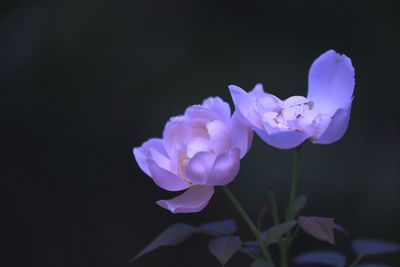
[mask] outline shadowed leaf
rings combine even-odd
[[[295,213],[296,213],[303,209],[307,203],[307,198],[308,200],[307,196],[303,195],[299,195],[301,196],[297,196],[295,199],[294,205],[294,209]]]
[[[334,228],[333,226],[334,229],[343,233],[348,236],[349,236],[349,234],[342,226],[338,224],[334,224]]]
[[[384,264],[374,263],[365,263],[363,264],[358,265],[355,267],[391,267],[389,266]]]
[[[219,260],[221,264],[225,265],[233,255],[235,253],[238,251],[241,245],[241,241],[239,237],[235,236],[227,236],[225,237],[221,237],[211,240],[208,247],[211,253]]]
[[[345,257],[341,254],[334,251],[311,251],[313,252],[308,252],[300,255],[295,258],[294,261],[297,264],[320,264],[333,266],[338,267],[344,267],[346,263],[346,261]]]
[[[300,226],[305,232],[319,240],[325,241],[331,244],[335,244],[333,228],[334,228],[335,223],[333,218],[320,217],[316,217],[312,216],[311,217],[299,216],[299,217],[298,221]]]
[[[260,253],[260,248],[257,242],[249,241],[247,242],[242,242],[242,246],[241,250],[245,253],[251,254],[254,255],[259,255]]]
[[[135,260],[143,255],[152,251],[160,247],[165,246],[175,245],[180,243],[184,241],[194,233],[198,231],[198,228],[194,227],[190,225],[181,223],[177,223],[172,225],[165,230],[157,237],[146,247],[137,255],[131,260],[131,262]]]
[[[253,261],[250,267],[274,267],[274,264],[268,261],[267,261],[260,259],[255,259],[257,260]]]
[[[275,243],[279,241],[280,237],[290,231],[297,223],[297,221],[293,220],[277,225],[276,225],[270,228],[265,232],[262,235],[267,244]]]
[[[377,255],[389,253],[392,253],[400,251],[400,245],[395,243],[378,240],[368,239],[357,239],[352,242],[352,248],[354,252],[358,255],[366,256],[371,255]]]
[[[210,223],[204,224],[199,227],[202,232],[213,235],[229,235],[234,234],[237,230],[237,226],[235,221],[231,219],[227,219],[229,220],[224,220]]]

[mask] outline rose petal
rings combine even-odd
[[[269,134],[265,131],[261,129],[255,128],[254,129],[254,130],[264,141],[270,145],[280,149],[289,149],[297,147],[309,137],[308,135],[302,132],[291,132],[293,131],[278,132],[273,134]]]
[[[134,157],[137,163],[141,170],[147,174],[149,176],[151,176],[147,163],[147,161],[148,157],[145,154],[142,148],[134,148],[133,151]]]
[[[210,139],[212,148],[214,152],[218,154],[227,152],[230,148],[231,144],[231,140],[229,131],[226,124],[223,122],[219,120],[215,120],[210,122],[206,125]]]
[[[209,139],[201,137],[196,137],[198,138],[195,138],[189,143],[187,147],[186,152],[187,157],[191,158],[195,156],[194,155],[200,152],[207,151],[211,150],[211,143]]]
[[[220,117],[217,113],[210,109],[202,106],[200,105],[193,105],[186,109],[184,116],[188,118],[190,120],[197,120],[199,119],[204,122],[220,119]]]
[[[249,96],[250,95],[255,98],[260,98],[264,96],[265,96],[266,93],[265,92],[263,88],[263,85],[261,84],[256,84],[254,88],[249,92]]]
[[[327,115],[318,114],[314,117],[310,116],[311,117],[302,117],[297,120],[295,125],[292,127],[296,127],[307,134],[312,137],[311,139],[315,140],[317,139],[324,133],[331,122],[332,118],[331,117]]]
[[[188,121],[184,116],[177,116],[170,119],[165,126],[163,133],[163,144],[171,159],[176,157],[176,153],[183,144],[187,144],[191,139],[192,136]]]
[[[190,186],[190,184],[170,171],[162,168],[156,164],[154,160],[148,158],[147,163],[150,171],[150,175],[153,179],[154,182],[160,187],[166,190],[171,191],[180,191],[186,189]]]
[[[189,161],[185,174],[187,178],[191,181],[196,184],[203,185],[207,184],[207,180],[210,172],[214,163],[216,158],[216,154],[207,152],[199,152]]]
[[[230,91],[232,99],[234,103],[237,112],[238,111],[239,112],[241,120],[249,125],[249,126],[258,125],[256,119],[257,118],[249,118],[249,114],[254,112],[254,99],[245,91],[239,87],[234,85],[233,85],[228,86],[228,87]]]
[[[231,122],[231,128],[232,148],[239,148],[240,150],[240,158],[243,158],[250,148],[252,143],[253,137],[253,132],[250,127],[246,126],[240,119],[239,116],[239,112],[235,111],[232,117]]]
[[[172,199],[168,200],[161,200],[157,201],[157,204],[162,207],[169,210],[173,213],[192,213],[201,211],[208,203],[212,196],[214,192],[214,188],[211,186],[193,186],[182,194]]]
[[[259,98],[255,99],[254,106],[254,111],[260,115],[258,116],[260,116],[266,112],[279,112],[282,110],[283,102],[278,98],[270,94],[264,93],[264,96],[263,96]]]
[[[229,104],[224,101],[219,97],[210,97],[203,101],[203,106],[213,111],[220,116],[221,119],[226,123],[230,120],[231,114],[231,110]]]
[[[151,155],[151,159],[153,159],[156,164],[160,167],[167,170],[171,170],[171,162],[169,158],[160,153],[155,149],[151,148],[149,148],[149,154]]]
[[[153,138],[143,143],[141,147],[133,149],[133,152],[135,159],[139,166],[141,170],[147,174],[147,175],[151,176],[147,163],[147,159],[152,156],[149,153],[149,148],[151,148],[165,156],[167,156],[167,154],[163,146],[163,143],[162,139],[157,138]]]
[[[347,129],[349,122],[350,118],[351,108],[350,106],[348,110],[339,109],[332,118],[331,122],[327,128],[319,138],[315,141],[312,143],[325,144],[329,144],[337,141],[343,136]]]
[[[332,50],[329,50],[316,59],[311,66],[309,74],[309,79],[308,94],[307,98],[314,102],[314,107],[318,112],[330,115],[332,115],[339,109],[346,109],[347,105],[351,99],[353,94],[355,81],[354,76],[354,69],[352,65],[351,59],[344,55],[341,55]]]
[[[228,152],[223,154],[218,155],[215,161],[207,180],[207,184],[212,185],[225,185],[231,182],[237,175],[239,171],[240,167],[240,151],[237,147]]]

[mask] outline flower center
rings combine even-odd
[[[279,120],[282,122],[286,122],[288,129],[295,128],[296,124],[293,124],[295,121],[314,118],[316,114],[313,110],[313,104],[314,103],[303,97],[296,97],[296,96],[288,99],[283,102],[283,108],[277,118]],[[297,128],[292,130],[298,130]]]
[[[273,132],[277,130],[300,131],[305,131],[306,127],[312,124],[314,120],[318,114],[313,110],[314,105],[313,102],[304,97],[300,96],[294,96],[287,99],[281,103],[280,110],[275,112],[268,112],[264,113],[263,118],[264,126],[267,131]]]
[[[191,158],[187,156],[186,150],[185,152],[184,149],[180,149],[178,152],[178,172],[178,176],[181,177],[190,184],[192,184],[192,182],[186,178],[185,172]]]

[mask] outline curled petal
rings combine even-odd
[[[170,171],[162,168],[156,164],[154,160],[148,158],[147,162],[150,173],[153,180],[158,186],[166,190],[171,191],[180,191],[186,189],[190,186],[190,184]]]
[[[240,167],[240,151],[237,147],[228,152],[223,154],[218,155],[212,167],[211,171],[207,180],[207,185],[225,185],[231,182],[237,175],[239,171]]]
[[[134,148],[133,151],[134,156],[137,163],[142,171],[144,172],[149,176],[151,176],[149,168],[147,162],[148,158],[144,152],[142,148]]]
[[[324,144],[329,144],[337,141],[343,136],[347,129],[349,123],[350,117],[351,107],[347,110],[339,109],[332,118],[332,119],[329,125],[323,134],[315,141],[313,141],[313,143]]]
[[[257,124],[253,119],[249,118],[249,114],[254,113],[254,109],[253,105],[254,103],[254,99],[245,91],[239,87],[235,85],[230,85],[229,88],[231,95],[233,101],[240,118],[242,121],[250,126]]]
[[[274,96],[263,91],[262,87],[259,83],[250,93],[248,93],[239,87],[232,85],[229,86],[230,92],[237,111],[238,111],[238,118],[248,126],[261,128],[263,127],[262,116],[265,112],[272,111],[276,112],[281,110],[281,100]]]
[[[269,134],[263,130],[258,128],[254,128],[254,130],[265,142],[274,147],[281,149],[289,149],[294,148],[298,146],[308,138],[310,136],[302,132],[285,131],[273,133],[274,134]]]
[[[134,157],[140,168],[140,169],[148,175],[151,176],[150,171],[147,164],[147,160],[148,158],[152,158],[150,153],[149,150],[152,149],[164,156],[167,157],[167,153],[164,148],[163,144],[162,139],[157,138],[153,138],[149,140],[145,142],[144,142],[142,146],[138,148],[134,148],[133,151]]]
[[[264,92],[263,85],[261,84],[256,84],[252,91],[249,92],[249,96],[250,95],[255,98],[259,98],[264,97],[266,93]]]
[[[187,178],[191,181],[196,184],[203,185],[207,184],[207,180],[210,172],[217,156],[213,153],[205,152],[199,152],[190,160],[186,169],[186,173],[185,174]]]
[[[253,137],[253,132],[250,127],[246,126],[241,120],[239,116],[239,112],[235,111],[232,117],[231,124],[231,132],[232,144],[232,148],[239,148],[240,150],[240,158],[243,158],[250,148],[252,143]]]
[[[216,120],[220,119],[220,117],[217,113],[212,110],[201,105],[194,105],[187,108],[184,115],[186,117],[191,121],[200,120],[204,122],[209,121]]]
[[[204,100],[202,105],[207,108],[213,111],[220,116],[220,117],[224,122],[228,122],[230,118],[231,114],[231,110],[229,104],[224,101],[219,97],[211,97]]]
[[[201,211],[208,203],[212,196],[214,192],[214,188],[211,186],[193,186],[182,194],[172,199],[168,200],[161,200],[157,201],[157,204],[162,207],[169,210],[173,213],[192,213]]]
[[[310,69],[308,83],[308,94],[307,98],[314,102],[315,108],[318,112],[329,115],[333,115],[338,109],[346,109],[347,105],[351,99],[353,94],[355,82],[354,75],[354,69],[352,65],[351,59],[344,55],[341,55],[332,50],[329,50],[316,59],[313,63]]]
[[[156,164],[160,167],[167,170],[170,170],[171,164],[171,162],[169,158],[163,155],[163,154],[152,148],[149,148],[149,152],[151,156],[151,160],[152,158]]]

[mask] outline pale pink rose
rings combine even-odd
[[[236,113],[232,117],[229,105],[218,97],[206,99],[202,105],[194,105],[189,107],[182,116],[173,117],[165,126],[162,139],[154,138],[147,141],[140,147],[133,150],[135,158],[140,168],[160,187],[169,191],[177,191],[186,190],[184,193],[172,199],[156,201],[158,205],[169,210],[174,213],[187,213],[200,211],[207,205],[214,192],[214,186],[229,184],[237,176],[240,166],[240,160],[250,148],[252,140],[252,131],[238,120]]]
[[[329,50],[316,59],[310,68],[308,80],[308,92],[307,97],[295,96],[282,100],[271,94],[265,92],[259,83],[250,93],[234,85],[229,86],[236,110],[242,121],[251,127],[269,145],[282,149],[288,149],[296,147],[308,139],[313,143],[324,144],[330,144],[340,139],[346,131],[349,122],[355,82],[354,71],[351,60],[347,56],[338,54],[334,50]]]

